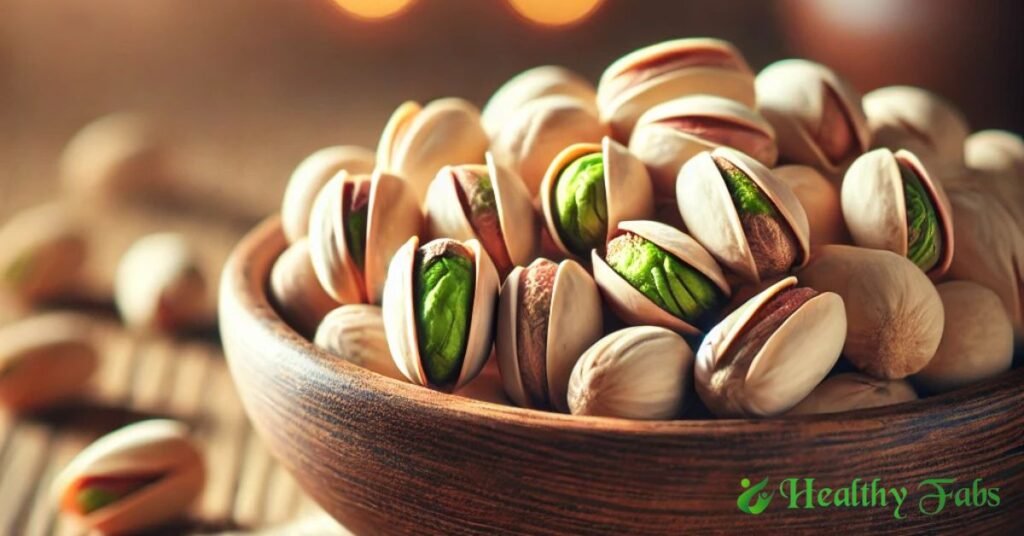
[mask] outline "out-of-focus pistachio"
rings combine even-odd
[[[123,255],[117,268],[115,283],[115,302],[125,324],[135,329],[165,332],[172,332],[206,326],[212,319],[209,290],[195,254],[186,238],[178,233],[159,233],[144,237],[135,242]]]
[[[81,282],[82,271],[87,255],[87,242],[79,227],[68,214],[67,208],[57,204],[47,204],[18,213],[0,228],[0,289],[28,305],[62,297],[74,291]]]
[[[577,74],[563,67],[548,65],[526,70],[510,79],[497,90],[484,106],[481,115],[482,127],[493,141],[513,122],[521,109],[531,106],[532,102],[551,96],[566,97],[574,100],[596,116],[596,93],[592,84]],[[590,141],[588,140],[571,140],[575,141]]]
[[[324,291],[316,277],[310,257],[308,239],[303,237],[291,245],[275,262],[270,275],[270,297],[281,315],[295,330],[307,337],[312,336],[326,315],[340,305]]]

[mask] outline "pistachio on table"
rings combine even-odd
[[[362,147],[347,145],[340,145],[319,149],[303,160],[294,170],[287,184],[283,199],[281,210],[282,227],[289,243],[294,243],[308,234],[310,214],[317,195],[326,183],[341,170],[354,175],[372,173],[375,162],[375,155],[373,151]]]
[[[745,280],[755,283],[787,273],[791,268],[805,265],[809,256],[809,231],[807,217],[798,199],[786,184],[775,177],[770,170],[749,156],[729,148],[720,147],[711,152],[704,151],[690,159],[680,170],[677,185],[677,201],[682,218],[690,234],[726,268]]]
[[[159,233],[146,236],[138,240],[124,253],[117,267],[114,288],[115,302],[124,323],[135,329],[171,332],[200,327],[211,321],[210,293],[194,251],[185,237],[176,233]]]
[[[773,175],[790,188],[798,199],[807,216],[809,227],[809,242],[813,250],[816,245],[843,243],[848,242],[848,234],[842,213],[839,189],[815,168],[802,165],[786,165],[772,169]]]
[[[15,411],[28,411],[43,408],[81,392],[98,366],[99,358],[91,336],[91,326],[87,317],[72,313],[46,313],[16,321],[0,327],[0,406]]]
[[[29,305],[62,297],[72,292],[81,281],[81,276],[87,253],[87,241],[65,208],[56,203],[31,208],[16,214],[0,228],[0,290]]]
[[[596,93],[593,85],[581,76],[563,67],[550,65],[528,69],[508,80],[495,92],[485,105],[481,113],[481,122],[485,132],[494,141],[518,113],[520,109],[530,106],[532,102],[549,96],[569,97],[588,109],[595,116],[597,112],[596,103]]]
[[[148,420],[129,425],[100,438],[78,454],[58,476],[54,482],[53,493],[61,511],[74,518],[82,525],[103,534],[117,534],[132,533],[155,527],[182,514],[200,493],[205,483],[205,471],[202,453],[189,437],[187,428],[182,423],[166,420]]]
[[[398,369],[388,347],[381,308],[377,306],[364,304],[342,305],[327,314],[317,329],[313,340],[317,346],[346,361],[391,378],[404,379],[403,375]]]
[[[505,391],[511,400],[519,406],[568,412],[566,396],[570,373],[576,362],[587,348],[601,337],[603,330],[601,299],[593,279],[581,265],[571,260],[556,263],[540,257],[526,267],[516,267],[501,287],[495,345],[499,368]]]
[[[283,318],[302,335],[309,337],[313,335],[325,316],[340,305],[324,291],[317,278],[311,260],[308,239],[303,237],[287,248],[278,258],[271,269],[269,290],[271,300]]]
[[[396,253],[389,267],[383,298],[383,314],[388,344],[399,370],[410,382],[447,391],[456,390],[470,382],[480,371],[490,355],[493,341],[494,318],[499,286],[497,273],[489,256],[477,240],[459,241],[448,239],[433,240],[421,246],[419,237],[412,237]]]
[[[788,411],[786,415],[801,415],[834,413],[879,407],[917,400],[918,397],[913,387],[905,380],[881,380],[861,373],[851,372],[836,375],[826,379],[813,390],[805,399]]]
[[[847,332],[847,320],[842,297],[832,292],[819,292],[813,288],[798,286],[796,277],[787,277],[769,287],[746,302],[710,331],[697,351],[695,370],[695,384],[701,399],[717,417],[765,417],[784,413],[806,397],[825,377],[839,358]]]

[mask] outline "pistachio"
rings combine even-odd
[[[189,438],[184,424],[167,420],[150,420],[133,424],[110,433],[91,444],[74,458],[55,480],[53,491],[62,512],[74,518],[85,527],[106,534],[137,532],[156,527],[182,514],[200,493],[204,484],[205,472],[202,453]]]
[[[969,168],[998,174],[1014,175],[1018,181],[1024,181],[1024,139],[1015,133],[999,130],[984,130],[972,134],[965,139],[964,154],[966,164]]]
[[[796,278],[788,277],[769,287],[749,300],[712,329],[699,348],[696,356],[695,381],[699,397],[715,415],[731,417],[765,417],[783,413],[805,398],[828,373],[838,359],[842,349],[847,327],[842,298],[832,292],[820,292],[808,287],[798,287]]]
[[[622,329],[600,339],[582,355],[573,368],[568,387],[568,404],[572,415],[588,415],[652,420],[678,418],[685,406],[693,365],[693,353],[682,337],[671,331],[660,327],[642,326]]]
[[[359,146],[332,146],[318,150],[310,155],[299,164],[291,175],[285,192],[281,209],[282,226],[289,243],[294,243],[307,235],[310,215],[316,196],[326,183],[341,170],[351,174],[369,174],[373,170],[375,158],[374,152]]]
[[[944,181],[947,175],[957,175],[964,167],[964,144],[970,130],[963,115],[944,99],[924,89],[906,86],[891,86],[874,90],[864,96],[863,105],[874,146],[888,148],[892,150],[905,149],[914,153]]]
[[[575,101],[589,110],[591,114],[596,115],[595,90],[592,84],[577,74],[563,67],[549,65],[532,68],[516,75],[500,87],[487,102],[481,113],[481,124],[488,135],[493,141],[514,121],[520,109],[531,106],[533,102],[550,96],[564,97]]]
[[[91,332],[88,318],[70,313],[48,313],[16,321],[0,327],[0,405],[14,411],[28,411],[46,407],[82,391],[98,365],[98,355],[91,339]]]
[[[879,407],[917,400],[918,396],[912,386],[906,380],[881,380],[861,373],[841,373],[826,379],[813,390],[805,399],[788,411],[787,415],[827,414]]]
[[[836,186],[818,171],[812,167],[800,165],[788,165],[772,169],[773,174],[790,188],[798,199],[808,218],[809,230],[809,242],[811,246],[839,243],[844,243],[849,240],[842,214],[839,191]]]
[[[137,329],[170,332],[199,327],[211,321],[210,298],[206,282],[193,250],[184,236],[174,233],[161,233],[146,236],[135,242],[123,255],[117,268],[115,283],[115,301],[123,321],[129,326]]]
[[[338,307],[325,316],[316,331],[314,342],[317,346],[348,362],[386,376],[397,379],[403,379],[402,373],[397,369],[387,345],[381,308],[377,306],[361,304],[353,304]]]
[[[0,230],[0,286],[7,293],[28,305],[60,298],[72,292],[80,282],[87,253],[87,243],[79,228],[67,212],[66,208],[56,204],[39,206],[16,214]]]
[[[310,257],[308,239],[303,237],[291,245],[275,262],[270,274],[270,296],[278,311],[287,322],[301,334],[308,337],[315,333],[323,318],[340,305],[324,291],[316,277]]]

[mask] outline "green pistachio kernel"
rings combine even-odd
[[[735,206],[740,214],[777,216],[777,210],[771,202],[750,177],[737,167],[723,158],[714,158],[725,182]]]
[[[908,252],[907,257],[923,270],[927,271],[934,267],[939,260],[942,249],[942,238],[936,211],[931,199],[917,175],[913,170],[903,164],[899,164],[903,185],[906,208],[906,214],[908,233]]]
[[[628,231],[610,241],[607,250],[606,261],[612,269],[660,307],[675,316],[692,324],[698,324],[721,307],[723,296],[718,287],[705,276],[652,242]]]
[[[346,183],[343,192],[343,202],[347,209],[344,230],[345,243],[356,266],[362,269],[365,257],[365,249],[366,245],[370,188],[371,180],[362,180],[356,183]]]
[[[79,491],[76,496],[76,501],[80,511],[83,514],[88,514],[115,502],[121,498],[121,494],[117,493],[113,491],[100,488],[86,488]]]
[[[457,242],[450,240],[435,240],[422,248],[417,257],[414,286],[418,341],[421,358],[430,385],[441,386],[453,383],[458,379],[468,340],[474,289],[474,265],[470,252]]]
[[[35,262],[35,252],[29,252],[19,256],[7,266],[3,274],[3,280],[10,285],[17,285],[27,280],[34,270]]]
[[[553,208],[556,214],[556,225],[560,237],[570,251],[581,256],[586,255],[588,251],[604,242],[607,231],[607,212],[603,157],[601,153],[591,153],[578,158],[566,167],[560,174],[556,185]]]

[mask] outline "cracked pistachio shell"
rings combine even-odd
[[[428,191],[425,208],[427,233],[428,238],[451,238],[457,240],[477,239],[484,246],[495,265],[500,277],[504,277],[515,265],[524,265],[534,258],[539,234],[538,224],[531,197],[519,176],[507,167],[496,164],[494,158],[488,153],[485,165],[470,164],[455,166],[446,166],[439,171]],[[467,174],[480,180],[485,177],[490,190],[476,186],[476,193],[467,192],[457,174]]]
[[[809,241],[812,248],[818,245],[848,242],[847,232],[842,214],[839,189],[815,168],[801,165],[787,165],[772,169],[773,174],[793,191],[807,215],[809,227]]]
[[[382,133],[377,149],[376,164],[383,171],[394,174],[408,181],[419,202],[423,201],[430,182],[443,166],[455,163],[482,163],[489,141],[480,123],[480,113],[474,105],[462,99],[454,98],[444,98],[429,102],[425,107],[413,101],[408,101],[399,106],[390,118]]]
[[[591,253],[594,277],[609,307],[623,320],[632,325],[652,325],[664,327],[684,335],[697,335],[701,333],[701,329],[676,316],[661,307],[615,271],[596,250]],[[723,273],[714,259],[698,242],[685,233],[667,225],[651,221],[626,221],[619,224],[613,231],[613,237],[626,233],[632,233],[652,243],[702,275],[727,298],[731,293],[731,289]]]
[[[593,116],[597,114],[595,89],[591,83],[579,75],[561,66],[546,65],[529,69],[520,73],[507,81],[493,94],[484,107],[481,114],[481,122],[484,129],[492,140],[498,137],[517,114],[520,109],[529,105],[534,101],[549,96],[557,96],[571,98],[590,111]]]
[[[298,332],[307,337],[315,333],[318,325],[325,316],[340,305],[324,291],[317,278],[311,262],[308,239],[303,237],[291,245],[274,263],[270,277],[270,294],[272,301],[284,320]]]
[[[768,167],[774,166],[778,155],[774,130],[768,122],[743,103],[711,95],[694,95],[666,101],[651,108],[640,117],[630,140],[629,149],[648,167],[657,195],[673,197],[679,170],[685,162],[700,152],[722,146],[731,147],[749,155]]]
[[[423,225],[421,209],[409,184],[398,177],[378,170],[371,175],[350,175],[342,171],[329,181],[318,194],[309,221],[309,248],[315,274],[328,295],[341,304],[364,303],[379,304],[382,297],[385,276],[392,257],[397,250],[409,237],[420,233]],[[358,221],[365,229],[365,241],[354,250],[348,241],[360,237]],[[362,264],[358,262],[358,248],[362,250]]]
[[[1015,133],[999,130],[986,130],[973,133],[967,137],[964,147],[964,154],[967,167],[974,169],[994,173],[1004,173],[1014,176],[1019,182],[1024,183],[1024,139]]]
[[[146,236],[138,240],[124,253],[117,267],[114,285],[115,304],[125,324],[136,329],[169,332],[198,327],[210,321],[212,314],[211,298],[208,286],[192,246],[183,235],[175,233],[159,233]]]
[[[597,90],[597,101],[601,119],[609,125],[616,140],[627,142],[639,117],[650,108],[662,102],[687,95],[702,94],[716,95],[738,101],[750,107],[755,106],[754,74],[739,51],[728,42],[709,38],[688,38],[663,42],[636,50],[615,61],[602,73]]]
[[[364,304],[341,305],[332,311],[324,318],[316,332],[314,343],[319,347],[348,362],[392,378],[401,380],[405,379],[395,364],[387,344],[381,307]]]
[[[607,133],[607,129],[599,120],[592,104],[570,97],[558,95],[543,97],[526,103],[508,115],[508,119],[492,137],[491,151],[498,162],[518,173],[522,178],[531,196],[536,196],[548,166],[561,150],[574,143],[599,143]]]
[[[778,415],[787,411],[807,396],[825,377],[839,358],[847,329],[842,297],[832,292],[817,292],[798,286],[796,277],[787,277],[769,287],[746,302],[710,331],[697,352],[695,368],[695,384],[700,398],[715,415],[722,417],[762,417]],[[790,301],[794,293],[802,293],[796,301],[781,305],[779,300]],[[779,311],[785,311],[785,316],[779,317]]]
[[[714,256],[724,268],[751,282],[759,283],[762,279],[780,274],[762,273],[755,250],[771,255],[788,247],[793,249],[793,266],[804,266],[809,256],[809,226],[806,214],[797,197],[788,186],[763,165],[747,155],[726,147],[720,147],[711,152],[703,152],[690,159],[680,170],[676,193],[680,213],[689,233]],[[752,243],[744,229],[740,214],[724,178],[715,161],[716,157],[724,159],[747,176],[777,213],[772,219],[786,226],[791,234],[790,240],[771,234],[764,235],[762,239],[778,238],[778,242]]]
[[[478,241],[472,239],[464,242],[442,239],[431,241],[421,247],[419,238],[414,236],[405,243],[394,256],[387,274],[382,309],[388,345],[397,367],[404,377],[414,384],[432,387],[448,391],[457,390],[470,382],[483,368],[492,351],[494,319],[499,287],[498,275],[490,258]],[[425,251],[439,248],[453,242],[455,247],[467,250],[471,256],[473,281],[468,316],[468,327],[465,336],[465,345],[457,378],[449,385],[431,385],[426,370],[428,365],[423,362],[420,346],[422,335],[419,331],[417,296],[417,267]]]
[[[950,281],[936,286],[944,307],[945,315],[943,335],[936,354],[923,370],[914,375],[914,380],[934,392],[943,392],[996,376],[1010,369],[1013,356],[1013,326],[999,298],[992,290],[969,281]]]
[[[946,100],[924,89],[907,86],[890,86],[874,90],[864,95],[863,106],[871,133],[872,145],[876,147],[885,147],[892,150],[905,149],[914,153],[943,181],[947,175],[959,173],[964,167],[964,144],[970,131],[964,116]]]
[[[870,133],[861,103],[861,96],[843,79],[823,65],[800,59],[788,59],[773,63],[759,73],[756,80],[757,110],[774,126],[780,157],[791,162],[815,167],[830,175],[840,173],[848,163],[869,148]]]
[[[627,220],[644,219],[653,215],[654,207],[653,192],[649,176],[643,164],[623,146],[606,136],[601,144],[579,143],[566,148],[550,163],[541,186],[540,197],[541,207],[547,230],[555,247],[562,253],[578,260],[586,257],[587,251],[571,251],[559,229],[556,201],[556,190],[563,171],[577,160],[591,154],[600,154],[602,158],[605,211],[604,216],[605,236],[601,244],[611,238],[611,233],[620,222]]]
[[[587,350],[573,367],[568,389],[568,402],[571,414],[614,417],[642,420],[665,420],[678,417],[685,407],[693,368],[693,352],[682,337],[668,329],[650,326],[639,326],[622,329],[605,336]]]
[[[504,389],[509,398],[519,406],[568,412],[567,387],[573,366],[587,348],[600,338],[603,332],[603,321],[600,295],[592,277],[580,264],[571,260],[555,263],[546,259],[537,259],[527,267],[516,267],[505,281],[500,294],[495,348]]]
[[[798,275],[802,283],[821,291],[835,292],[842,297],[845,305],[848,329],[843,355],[862,371],[881,379],[902,379],[921,370],[933,357],[942,337],[944,317],[943,306],[935,287],[925,274],[907,258],[888,251],[839,245],[826,245],[816,250],[814,258]]]
[[[826,379],[813,390],[804,400],[788,411],[786,415],[802,415],[835,413],[886,406],[917,400],[918,396],[910,383],[905,380],[881,380],[864,374],[852,372],[840,374]]]
[[[58,476],[54,482],[53,493],[62,512],[75,518],[82,525],[103,534],[118,534],[139,532],[156,526],[182,515],[201,492],[205,482],[205,469],[202,453],[189,436],[187,428],[181,423],[168,420],[148,420],[129,425],[100,438],[80,452]],[[136,481],[141,487],[87,513],[82,512],[80,501],[83,487],[89,489],[96,479],[117,479],[121,477]]]
[[[0,406],[16,411],[32,410],[45,407],[81,392],[98,366],[98,354],[94,346],[88,317],[70,313],[47,313],[7,324],[0,328]]]
[[[74,290],[79,282],[87,254],[87,242],[80,229],[68,214],[66,208],[56,204],[47,204],[20,212],[7,221],[0,230],[0,289],[27,304],[38,303],[63,296]]]
[[[949,268],[955,250],[952,214],[949,201],[941,184],[933,178],[914,154],[902,149],[895,152],[882,148],[868,152],[856,159],[847,171],[842,184],[842,214],[855,244],[864,247],[888,250],[909,258],[911,230],[908,226],[908,203],[905,193],[906,187],[901,169],[905,168],[915,175],[935,216],[934,230],[929,231],[920,226],[917,232],[925,239],[934,232],[941,244],[930,269],[922,267],[934,281],[940,279]],[[926,216],[924,225],[930,225]]]
[[[375,155],[373,151],[362,147],[346,145],[327,147],[316,151],[303,160],[294,170],[288,182],[284,195],[281,210],[282,227],[289,243],[294,243],[307,235],[310,215],[316,196],[326,183],[341,170],[351,174],[368,174],[372,172],[375,164]]]

